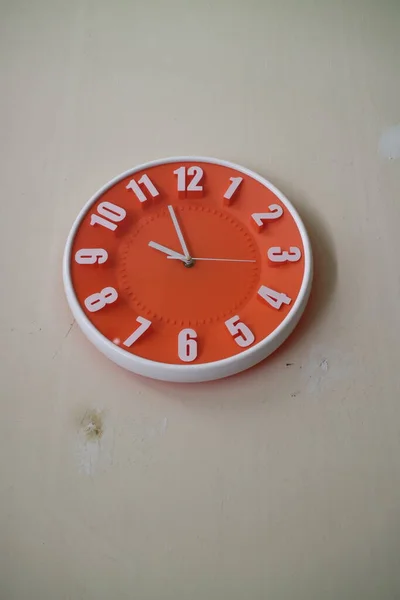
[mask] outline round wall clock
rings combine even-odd
[[[109,182],[90,199],[75,221],[66,244],[63,267],[64,284],[69,305],[77,322],[90,341],[111,360],[130,371],[157,379],[181,382],[194,382],[218,379],[247,369],[271,354],[291,333],[305,308],[312,281],[312,254],[306,230],[298,214],[286,197],[264,178],[245,168],[226,161],[201,157],[175,157],[144,164],[126,172]]]

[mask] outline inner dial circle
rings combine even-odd
[[[121,292],[133,309],[147,318],[184,326],[212,323],[233,315],[250,300],[259,281],[261,268],[259,251],[252,235],[242,223],[225,211],[188,203],[176,204],[174,208],[192,258],[216,258],[255,261],[251,262],[198,261],[190,268],[186,268],[182,261],[170,258],[148,245],[151,240],[182,254],[182,250],[166,206],[156,210],[141,219],[135,229],[123,242],[119,251],[117,274]]]

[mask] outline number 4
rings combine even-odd
[[[261,286],[258,291],[258,295],[269,304],[269,305],[278,310],[282,307],[283,304],[289,305],[291,303],[291,299],[286,294],[278,292],[266,286]]]

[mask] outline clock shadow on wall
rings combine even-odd
[[[178,385],[149,379],[147,384],[153,389],[166,394],[172,399],[192,401],[200,397],[200,402],[215,402],[215,393],[225,391],[229,394],[233,386],[236,393],[234,397],[244,399],[237,392],[243,385],[243,392],[256,382],[267,385],[268,379],[278,368],[282,374],[284,368],[297,367],[290,360],[289,352],[299,346],[304,346],[304,353],[308,358],[308,343],[313,337],[328,311],[334,296],[337,279],[337,263],[333,240],[325,222],[318,210],[306,205],[305,198],[272,176],[275,184],[293,203],[300,215],[308,232],[312,249],[314,267],[313,282],[309,299],[300,321],[286,341],[272,354],[251,368],[227,378],[208,382],[186,384],[182,382]]]
[[[298,210],[308,232],[313,253],[314,268],[313,283],[307,305],[299,323],[287,340],[269,357],[271,361],[282,359],[282,355],[287,354],[289,348],[311,338],[326,314],[333,299],[337,280],[337,264],[333,240],[320,214],[314,209],[310,207],[306,208],[304,200],[293,190],[286,190],[285,186],[278,182],[278,186],[285,192],[288,191],[289,196]]]

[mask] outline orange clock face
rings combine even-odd
[[[71,285],[82,314],[108,342],[128,354],[159,363],[174,365],[200,365],[233,357],[269,338],[286,319],[295,305],[305,280],[306,240],[301,222],[294,210],[281,194],[261,178],[245,170],[218,161],[177,159],[172,161],[152,163],[116,180],[98,194],[79,220],[71,237],[67,266]]]

